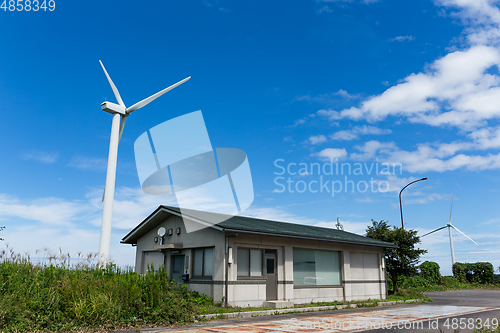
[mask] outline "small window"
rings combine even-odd
[[[214,248],[203,248],[201,249],[195,249],[193,252],[193,277],[198,278],[211,278],[213,273],[213,258]]]
[[[263,251],[259,249],[238,248],[237,255],[237,277],[263,277]]]

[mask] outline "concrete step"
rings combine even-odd
[[[272,301],[265,301],[262,306],[265,307],[276,309],[283,308],[287,308],[292,307],[294,306],[294,302],[292,301],[274,300]]]

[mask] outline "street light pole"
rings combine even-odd
[[[401,219],[402,229],[404,229],[403,216],[402,208],[401,195],[404,189],[405,189],[410,185],[416,182],[420,181],[427,180],[427,177],[426,177],[419,179],[409,183],[400,190],[399,195],[399,199],[400,209]]]

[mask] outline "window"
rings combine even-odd
[[[242,248],[238,248],[237,255],[237,277],[263,277],[263,263],[262,259],[263,257],[262,250],[254,249]]]
[[[314,250],[293,248],[293,274],[294,286],[311,286],[334,285],[340,285],[340,252],[334,251]]]
[[[214,248],[202,248],[200,249],[195,249],[193,254],[194,258],[193,259],[193,277],[204,278],[211,278],[213,273],[213,254]]]

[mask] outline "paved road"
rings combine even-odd
[[[205,333],[238,332],[257,333],[300,332],[319,332],[323,333],[336,332],[348,332],[361,331],[373,333],[390,332],[431,332],[438,333],[440,328],[445,332],[454,332],[455,328],[462,332],[472,332],[472,328],[478,328],[477,320],[481,318],[481,323],[487,324],[492,328],[500,325],[500,291],[484,290],[465,290],[461,291],[454,291],[425,293],[435,302],[391,306],[379,308],[372,308],[341,310],[312,313],[290,314],[286,315],[215,321],[194,326],[175,329],[161,329],[141,330],[145,332]],[[385,327],[378,329],[370,329],[374,327]]]
[[[400,330],[406,333],[417,332],[439,332],[439,328],[446,332],[454,332],[455,328],[462,333],[468,332],[472,332],[474,327],[478,328],[478,318],[485,325],[491,326],[488,328],[500,327],[500,290],[461,290],[457,291],[435,292],[424,293],[434,301],[428,304],[438,307],[442,306],[473,307],[493,308],[490,310],[482,311],[475,313],[463,315],[448,316],[437,319],[437,326],[435,318],[432,320],[422,321],[422,325],[417,328],[406,329]],[[394,332],[394,329],[390,330],[384,329],[364,331],[371,333]]]

